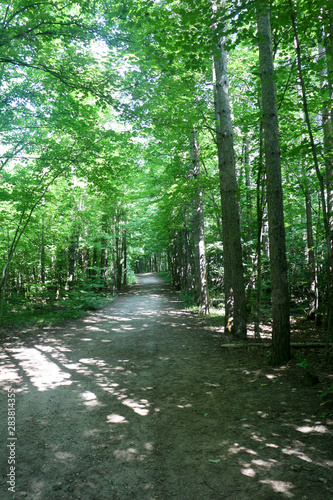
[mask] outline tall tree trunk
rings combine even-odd
[[[254,268],[254,260],[252,240],[253,227],[252,226],[252,207],[251,184],[250,156],[249,151],[249,140],[248,135],[245,135],[243,139],[242,153],[243,169],[244,180],[246,192],[246,198],[245,209],[243,209],[241,221],[241,229],[243,226],[243,232],[246,243],[243,247],[243,254],[247,269],[252,271]],[[254,285],[253,272],[248,273],[246,296],[246,301],[247,303],[251,302],[251,296],[253,295]]]
[[[235,168],[235,160],[231,116],[228,91],[227,68],[227,54],[225,49],[226,37],[219,32],[219,41],[214,54],[215,84],[215,110],[217,125],[217,142],[219,166],[222,214],[223,247],[224,251],[225,299],[225,313],[226,317],[225,330],[242,339],[246,339],[246,305],[241,242],[240,233],[240,224],[238,190]],[[216,2],[213,2],[213,12],[217,12]],[[215,30],[220,29],[225,30],[225,28],[215,26]]]
[[[127,230],[125,227],[123,230],[123,263],[124,267],[123,280],[123,285],[126,286],[127,284]]]
[[[123,254],[123,248],[120,236],[120,225],[121,215],[118,211],[116,214],[115,229],[116,233],[115,244],[116,263],[115,268],[115,281],[116,289],[118,292],[121,290],[122,280],[121,282],[122,276]]]
[[[182,253],[181,251],[183,264],[182,263],[181,282],[181,286],[182,290],[190,291],[188,290],[190,290],[188,286],[187,285],[188,280],[187,271],[187,236],[186,213],[183,212],[183,217],[184,223],[180,233],[181,242],[182,248]]]
[[[186,223],[185,222],[184,233],[184,242],[185,246],[184,250],[185,268],[185,274],[186,278],[185,285],[185,289],[190,292],[194,288],[193,283],[193,277],[192,273],[193,267],[193,256],[191,240],[189,231]],[[184,214],[184,220],[186,221],[188,217],[186,211]]]
[[[328,284],[329,292],[328,316],[327,339],[328,341],[333,339],[333,8],[326,10],[326,18],[327,20],[325,28],[327,32],[327,43],[325,49],[327,72],[327,79],[329,95],[328,94],[327,104],[322,112],[322,116],[324,137],[324,148],[326,177],[327,209],[329,240],[330,249],[329,252],[329,259],[330,263],[329,267],[330,275],[329,286]]]
[[[182,270],[179,252],[179,236],[176,230],[171,238],[170,251],[170,261],[172,273],[172,279],[173,285],[176,290],[181,290],[182,283],[181,282],[181,268]]]
[[[310,302],[310,306],[309,310],[307,314],[309,318],[316,315],[318,310],[318,294],[317,277],[315,257],[314,239],[313,232],[312,210],[311,195],[307,177],[305,172],[304,177],[306,182],[305,189],[306,216],[307,238],[307,257],[308,261],[309,281]]]
[[[108,260],[108,239],[107,241],[106,235],[108,232],[108,227],[107,216],[105,215],[103,216],[102,229],[104,234],[101,237],[100,243],[101,247],[100,260],[100,275],[103,288],[104,287],[106,287],[107,272]]]
[[[274,80],[272,45],[270,19],[270,4],[268,0],[261,1],[257,0],[257,20],[259,51],[260,74],[261,84],[265,155],[267,183],[267,195],[269,230],[269,242],[271,274],[273,327],[272,342],[272,362],[276,365],[280,365],[290,360],[290,334],[289,301],[286,252],[281,173],[280,147],[278,121],[276,90]]]
[[[41,271],[40,274],[40,280],[42,285],[45,285],[46,280],[45,269],[45,197],[43,197],[42,200],[42,215],[41,226],[42,224],[41,231],[41,244],[40,265]],[[46,172],[44,168],[43,170],[43,174],[47,173]]]
[[[254,323],[255,337],[259,340],[261,339],[260,332],[261,303],[262,273],[262,247],[263,225],[264,208],[266,203],[265,196],[266,191],[263,172],[264,168],[263,153],[263,125],[262,120],[260,120],[259,139],[259,162],[257,176],[257,197],[256,201],[257,207],[257,232],[256,257],[254,267],[256,283],[255,306]]]
[[[249,141],[248,136],[245,136],[243,140],[243,150],[244,172],[245,176],[246,198],[246,223],[247,233],[246,235],[248,243],[251,239],[251,224],[252,207],[251,184],[250,162],[249,147]],[[248,256],[250,262],[252,251],[249,245]]]
[[[42,217],[41,240],[41,244],[40,263],[41,271],[40,276],[42,286],[43,285],[45,285],[46,278],[45,273],[45,218],[44,209],[45,201],[43,198]]]
[[[77,249],[78,237],[75,231],[71,236],[70,242],[68,250],[68,282],[69,290],[73,289],[75,285],[75,279],[76,257]]]
[[[193,171],[193,178],[196,183],[195,190],[195,195],[193,219],[194,233],[194,247],[196,259],[196,267],[197,283],[199,303],[201,313],[205,315],[209,314],[209,297],[207,279],[205,247],[204,222],[202,192],[200,181],[201,174],[200,169],[199,149],[197,137],[197,133],[194,129],[192,136],[192,142],[191,147]]]
[[[308,171],[307,158],[305,158],[303,167],[300,172],[300,176],[303,180],[303,186],[305,198],[306,216],[307,249],[308,273],[309,280],[308,287],[310,299],[309,309],[307,313],[308,319],[315,319],[318,309],[318,294],[317,277],[315,255],[313,230],[312,213],[312,207],[310,186],[308,178]],[[301,101],[302,99],[302,90],[299,84],[298,86],[298,93]],[[304,123],[304,114],[303,107],[300,111],[300,118]],[[306,140],[306,135],[302,133],[302,141]]]

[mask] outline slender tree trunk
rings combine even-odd
[[[68,283],[69,291],[73,289],[76,283],[76,272],[78,252],[79,240],[79,228],[77,222],[77,211],[79,211],[81,206],[81,199],[77,200],[76,188],[77,184],[76,167],[72,166],[71,170],[73,183],[72,188],[72,195],[73,193],[72,201],[73,207],[72,212],[72,216],[73,220],[71,234],[69,237],[68,258]]]
[[[43,209],[42,218],[41,239],[41,249],[40,260],[41,272],[40,277],[42,286],[43,285],[45,285],[46,278],[45,273],[45,221],[44,208],[45,202],[43,199],[43,206],[42,211]]]
[[[101,239],[101,243],[102,249],[101,247],[100,262],[100,273],[102,280],[105,280],[106,277],[107,267],[108,254],[107,249],[105,246],[107,243],[105,239],[105,238],[102,237]]]
[[[183,215],[184,224],[183,226],[180,233],[182,249],[182,260],[183,262],[181,268],[182,266],[181,279],[181,286],[182,290],[190,291],[188,290],[190,290],[188,286],[187,285],[188,281],[188,277],[187,273],[188,269],[187,262],[187,233],[186,214],[184,210]]]
[[[10,246],[9,239],[9,231],[7,231],[7,261],[4,267],[0,284],[0,320],[1,320],[5,298],[5,293],[7,285],[7,282],[9,270],[9,265],[14,254],[14,249]]]
[[[327,341],[333,340],[333,7],[326,11],[327,24],[326,22],[326,28],[328,36],[325,51],[327,71],[327,79],[329,95],[328,94],[327,104],[322,112],[322,116],[324,137],[324,149],[326,177],[327,209],[329,240],[330,249],[329,250],[329,271],[330,271],[328,288],[329,292],[328,294],[329,298],[328,310]]]
[[[122,272],[121,253],[121,249],[119,236],[117,236],[116,239],[116,288],[118,292],[121,291],[121,280]]]
[[[193,218],[194,234],[194,246],[196,258],[196,265],[197,283],[199,303],[201,313],[205,315],[209,314],[209,297],[207,279],[206,259],[205,250],[204,222],[203,207],[202,192],[200,184],[200,177],[201,175],[200,168],[199,149],[197,137],[197,132],[193,130],[192,139],[192,152],[193,178],[196,183],[195,190],[195,197]]]
[[[281,170],[280,148],[278,122],[276,91],[274,80],[273,60],[270,17],[270,5],[268,0],[261,1],[257,0],[257,21],[259,45],[259,55],[263,118],[266,171],[267,181],[267,195],[269,230],[269,241],[271,276],[272,292],[273,331],[272,338],[272,362],[276,365],[280,365],[290,360],[290,334],[289,301],[285,239]]]
[[[108,260],[108,239],[107,241],[106,235],[108,232],[108,226],[107,217],[105,214],[103,217],[102,228],[104,233],[101,237],[100,243],[101,247],[100,260],[100,275],[103,288],[106,287],[107,272]]]
[[[68,250],[68,282],[69,290],[73,290],[75,283],[75,276],[76,260],[77,240],[77,236],[74,231],[71,237],[70,244]]]
[[[179,252],[179,236],[177,232],[175,230],[175,232],[172,239],[171,251],[172,273],[173,280],[173,284],[176,290],[181,290],[181,269],[182,269]]]
[[[324,178],[320,170],[316,146],[313,134],[308,107],[308,103],[305,84],[303,74],[301,47],[300,47],[296,15],[293,6],[292,0],[289,0],[290,14],[294,36],[298,70],[299,82],[302,95],[302,99],[305,121],[307,126],[314,164],[317,176],[319,182],[323,214],[328,256],[327,254],[328,266],[328,325],[327,334],[330,339],[333,335],[333,250],[332,246],[333,240],[333,220],[332,222],[332,226],[330,226],[329,208],[326,203]],[[328,175],[331,177],[330,171],[328,172],[326,164],[326,180]],[[328,201],[330,198],[330,188],[328,194]]]
[[[227,67],[227,54],[225,48],[226,38],[219,32],[220,38],[214,56],[215,82],[215,110],[217,125],[217,146],[218,150],[222,214],[222,223],[224,258],[225,294],[225,311],[226,317],[225,330],[242,339],[246,339],[246,303],[243,271],[242,250],[240,234],[240,224],[238,190],[235,167],[235,160],[231,116],[228,90]],[[216,2],[213,2],[213,11],[217,12]]]
[[[187,226],[185,226],[185,251],[186,273],[186,290],[191,291],[193,288],[193,280],[192,271],[193,267],[192,262],[192,252],[190,235]],[[186,215],[184,219],[185,221],[186,219]]]
[[[45,197],[43,197],[42,200],[42,218],[41,225],[42,223],[41,234],[41,246],[40,263],[41,271],[40,275],[41,285],[45,285],[46,280],[45,271]],[[43,174],[46,174],[45,169],[43,169]]]
[[[250,162],[249,147],[249,140],[247,135],[243,140],[243,148],[244,170],[245,177],[246,197],[246,217],[247,237],[248,241],[251,240],[251,219],[252,207],[251,184]],[[250,256],[252,252],[250,246],[248,251],[249,257],[250,261]]]
[[[257,233],[256,256],[255,264],[254,264],[256,284],[255,305],[254,323],[255,337],[259,340],[261,339],[260,332],[261,302],[262,269],[262,246],[263,224],[264,207],[266,203],[265,200],[265,185],[263,173],[264,166],[263,155],[263,124],[261,119],[260,123],[259,138],[259,163],[257,177],[257,197],[256,201],[257,205]]]
[[[123,262],[124,268],[123,281],[123,285],[126,286],[127,284],[127,230],[128,229],[124,228],[123,233]]]
[[[315,256],[312,215],[312,208],[310,188],[309,188],[306,175],[304,177],[306,182],[305,189],[306,216],[307,238],[307,254],[309,277],[310,305],[309,310],[307,314],[309,318],[313,316],[314,317],[316,316],[318,309],[318,295],[317,278]]]
[[[303,179],[306,211],[306,222],[307,244],[307,253],[309,284],[308,288],[310,299],[310,306],[307,315],[308,319],[315,319],[318,309],[318,294],[316,266],[314,244],[312,217],[312,209],[310,185],[308,178],[308,172],[307,157],[304,160],[304,165],[300,173],[300,177]],[[300,111],[300,118],[304,123],[304,114],[303,107]],[[300,86],[298,84],[298,93],[301,100],[302,100],[302,91]],[[306,135],[302,133],[302,141],[306,139]]]
[[[123,247],[120,236],[120,220],[121,216],[119,212],[116,215],[115,232],[116,230],[115,246],[116,256],[115,275],[116,289],[118,292],[121,291],[122,280],[123,251],[122,253]]]
[[[244,261],[248,270],[253,270],[254,266],[254,260],[252,240],[253,227],[252,224],[252,206],[251,183],[250,157],[249,152],[249,139],[247,134],[243,139],[242,155],[243,163],[243,170],[246,192],[246,201],[245,208],[243,211],[243,217],[241,220],[241,227],[243,227],[243,233],[246,240],[246,244],[243,248]],[[246,295],[246,301],[247,303],[251,302],[251,296],[253,295],[254,285],[253,273],[251,271],[248,275]]]

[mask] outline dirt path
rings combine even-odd
[[[2,480],[0,498],[112,500],[167,499],[188,500],[215,499],[293,499],[326,500],[333,497],[333,452],[332,442],[333,422],[320,417],[319,398],[313,388],[290,382],[286,369],[261,368],[264,354],[221,349],[218,334],[196,316],[182,310],[177,298],[160,279],[151,275],[141,275],[139,282],[110,306],[83,319],[68,322],[61,328],[46,330],[37,336],[6,343],[0,357],[1,412],[0,417],[2,444],[0,452]],[[15,441],[8,439],[7,418],[7,389],[15,389]],[[8,491],[9,457],[15,458],[15,493]]]

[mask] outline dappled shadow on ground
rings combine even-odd
[[[6,343],[0,357],[1,419],[1,436],[7,436],[7,389],[16,389],[16,495],[31,499],[202,499],[327,499],[333,495],[332,471],[333,467],[332,440],[333,421],[321,414],[319,388],[305,387],[291,377],[287,366],[275,370],[265,364],[266,352],[222,350],[217,332],[207,327],[204,320],[182,310],[175,294],[154,275],[140,276],[139,284],[131,287],[110,306],[82,319],[68,322],[61,328],[47,329],[35,336]],[[11,498],[6,483],[8,449],[5,444],[1,447],[2,479],[1,498]]]

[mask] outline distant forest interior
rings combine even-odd
[[[169,280],[186,306],[218,323],[222,331],[237,343],[252,338],[252,342],[264,342],[268,327],[273,366],[290,361],[293,329],[298,320],[319,333],[327,357],[333,337],[333,7],[331,0],[193,0],[63,1],[6,0],[0,3],[0,334],[6,338],[17,329],[52,325],[104,306],[136,279],[136,274],[154,272]]]

